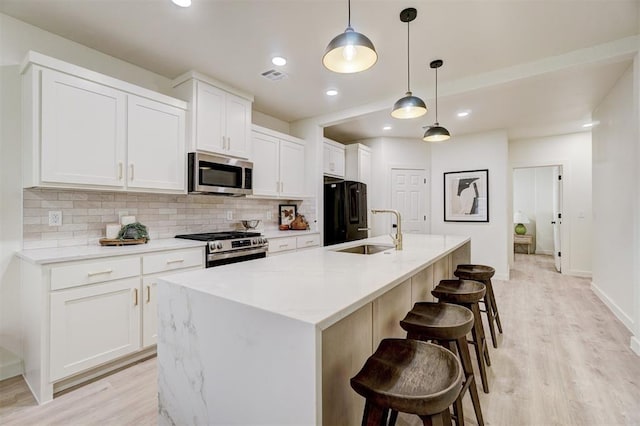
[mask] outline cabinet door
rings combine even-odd
[[[370,186],[372,178],[371,157],[371,152],[360,149],[358,153],[359,161],[358,160],[359,170],[359,181],[360,181]]]
[[[157,344],[157,326],[158,322],[157,303],[157,277],[149,278],[145,277],[143,280],[143,285],[142,289],[143,295],[142,307],[143,305],[142,318],[142,348]]]
[[[282,196],[300,196],[304,195],[305,187],[305,175],[304,171],[305,159],[305,149],[304,145],[284,140],[280,140],[280,190]]]
[[[55,381],[81,371],[98,365],[140,349],[140,307],[141,297],[139,293],[140,277],[121,280],[53,292],[50,297],[51,305],[51,363],[50,380]]]
[[[251,103],[244,99],[234,96],[230,94],[226,94],[226,149],[225,153],[237,157],[248,158],[250,142],[251,120]]]
[[[334,174],[335,174],[341,177],[345,177],[345,150],[341,148],[332,147],[332,160],[335,165],[335,169]]]
[[[157,189],[164,190],[185,191],[185,111],[179,108],[136,96],[130,95],[128,102],[128,154],[127,187],[132,188]]]
[[[279,193],[279,188],[280,184],[279,175],[280,160],[279,155],[279,141],[277,138],[255,132],[252,137],[253,149],[253,162],[254,166],[253,173],[253,193],[256,195],[262,195],[277,196]]]
[[[196,149],[216,153],[225,154],[225,144],[223,138],[225,135],[225,92],[221,90],[202,82],[197,81],[196,97],[197,97],[195,110],[196,114],[196,127],[195,131]]]
[[[345,150],[325,142],[323,149],[323,173],[339,177],[345,177]]]
[[[45,182],[93,185],[123,186],[126,113],[126,99],[125,94],[117,90],[76,77],[50,70],[42,70],[41,94],[41,180]]]

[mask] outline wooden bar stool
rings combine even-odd
[[[497,323],[498,329],[501,334],[503,333],[499,314],[491,280],[495,273],[495,269],[491,266],[470,264],[459,264],[453,275],[461,279],[479,281],[486,285],[486,294],[483,301],[485,306],[484,312],[486,312],[489,324],[491,337],[494,349],[498,347],[494,324],[494,320]]]
[[[464,372],[465,378],[462,389],[454,405],[455,420],[458,426],[464,426],[464,417],[462,405],[462,398],[468,389],[479,426],[484,426],[479,398],[466,337],[473,327],[474,319],[473,313],[468,309],[462,306],[446,303],[417,302],[400,323],[401,327],[407,331],[407,338],[424,341],[435,340],[439,344],[455,353],[457,352]]]
[[[409,339],[383,339],[374,354],[368,358],[363,367],[350,381],[352,388],[366,399],[362,426],[378,426],[387,424],[388,411],[392,409],[391,424],[395,423],[397,412],[419,415],[424,425],[431,425],[434,418],[441,417],[444,425],[451,425],[449,407],[457,398],[462,387],[462,368],[460,362],[453,353],[437,345]]]
[[[479,307],[479,303],[483,298],[486,292],[486,288],[484,284],[478,281],[464,280],[443,280],[432,290],[431,294],[442,302],[446,302],[461,305],[471,310],[474,316],[474,322],[472,330],[472,340],[467,342],[474,345],[484,393],[489,393],[489,388],[485,365],[490,366],[491,364]]]

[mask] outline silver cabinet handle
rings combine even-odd
[[[107,270],[91,272],[88,272],[88,277],[97,276],[95,275],[109,274],[113,272],[112,268]]]
[[[118,179],[121,180],[123,179],[123,163],[121,162],[119,162],[118,165],[119,170],[118,175],[119,176]]]
[[[227,150],[231,150],[231,138],[229,135],[227,138]]]
[[[166,261],[167,264],[178,263],[184,262],[184,259],[171,259]]]
[[[138,304],[138,290],[136,287],[134,290],[134,306],[137,306]]]
[[[134,179],[134,166],[133,162],[130,166],[130,180],[133,181]]]
[[[147,285],[146,287],[147,297],[146,303],[150,303],[151,299],[151,285]]]

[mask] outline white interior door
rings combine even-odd
[[[401,213],[402,219],[402,228],[403,232],[412,233],[426,233],[427,229],[427,221],[425,209],[426,191],[427,186],[426,179],[426,172],[422,169],[392,169],[391,178],[392,202],[392,208],[397,210]],[[393,216],[391,220],[396,220]]]
[[[561,235],[562,213],[562,174],[561,167],[554,167],[553,186],[553,214],[552,219],[554,247],[554,255],[555,267],[558,272],[561,272]]]

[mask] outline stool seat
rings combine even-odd
[[[428,336],[429,339],[442,340],[454,340],[461,336],[465,336],[472,329],[474,320],[473,313],[468,309],[462,306],[448,303],[417,302],[400,323],[401,327],[406,331],[417,336]]]
[[[431,292],[433,296],[446,302],[459,303],[465,304],[476,303],[484,297],[486,291],[486,287],[483,283],[476,281],[458,279],[460,280],[442,280]]]
[[[454,272],[455,276],[461,279],[482,281],[489,280],[495,275],[495,270],[493,267],[485,265],[465,264],[460,264]]]
[[[463,374],[460,362],[452,352],[434,344],[408,339],[383,339],[375,352],[365,363],[362,369],[350,381],[352,388],[358,393],[377,406],[421,416],[432,416],[443,412],[455,401],[462,387]]]

